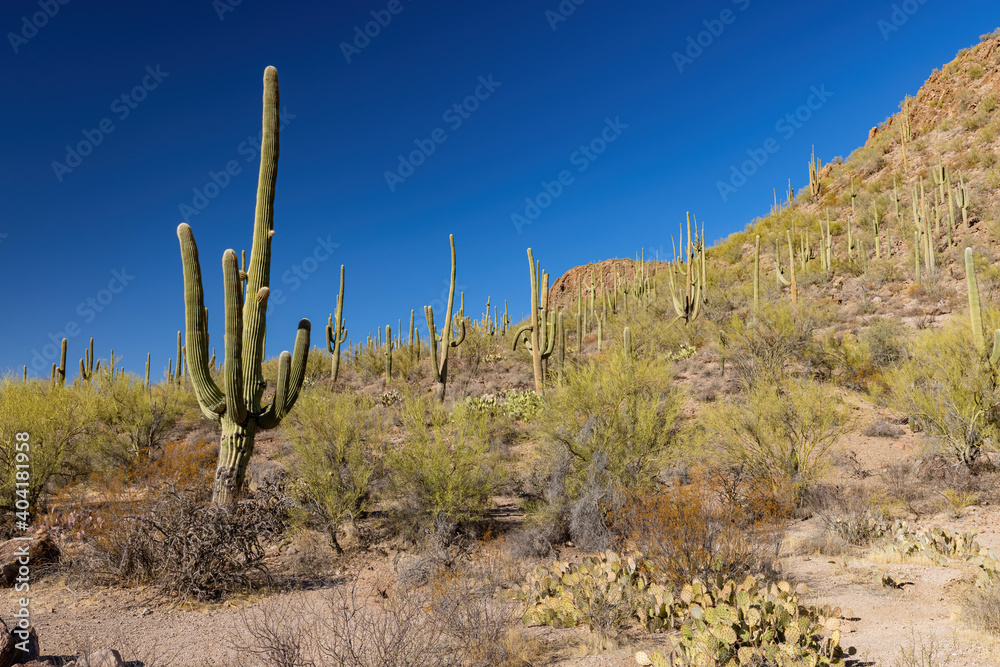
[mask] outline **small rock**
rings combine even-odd
[[[77,660],[78,667],[125,667],[125,663],[117,650],[105,648],[82,657]]]

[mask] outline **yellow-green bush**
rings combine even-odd
[[[829,461],[829,451],[839,436],[847,431],[851,422],[849,410],[831,388],[809,379],[786,378],[778,384],[758,384],[744,396],[731,403],[715,405],[706,410],[702,416],[710,437],[731,461],[745,465],[756,478],[769,484],[777,497],[787,493],[792,500],[797,501],[807,486],[820,478]]]
[[[97,421],[93,393],[69,387],[61,387],[45,381],[32,381],[25,383],[6,376],[0,382],[0,508],[7,510],[15,508],[18,473],[22,472],[20,481],[28,483],[25,496],[34,512],[39,499],[47,484],[65,481],[86,470],[82,458],[85,436]],[[19,448],[17,444],[25,441],[25,436],[18,437],[18,433],[27,433],[28,448]]]
[[[568,375],[563,386],[546,394],[538,421],[539,434],[546,440],[540,457],[551,462],[555,458],[553,449],[568,452],[570,461],[570,470],[566,479],[566,490],[570,498],[577,497],[586,482],[591,463],[599,451],[607,458],[606,472],[614,483],[634,488],[649,487],[660,466],[676,444],[682,397],[679,390],[671,385],[672,375],[669,364],[644,357],[629,358],[619,347],[604,360],[590,360]]]
[[[945,450],[966,465],[973,465],[979,458],[987,441],[997,442],[1000,433],[995,405],[1000,404],[1000,390],[995,373],[975,348],[967,322],[964,318],[940,329],[931,329],[920,332],[913,341],[911,356],[885,375],[890,390],[888,399],[893,408],[912,417],[944,445]],[[984,312],[986,331],[995,331],[996,312]]]
[[[338,552],[342,550],[336,536],[338,529],[344,521],[352,521],[362,512],[370,508],[372,501],[372,485],[384,448],[384,427],[380,415],[364,397],[358,394],[331,394],[324,390],[306,390],[300,397],[285,427],[291,438],[296,459],[292,466],[294,482],[290,491],[308,517],[321,523]]]
[[[463,403],[456,404],[450,413],[427,396],[410,393],[404,396],[401,411],[406,434],[403,443],[392,447],[385,456],[395,513],[404,525],[416,532],[432,528],[439,539],[447,540],[459,525],[481,519],[506,475],[504,459],[499,450],[492,446],[490,417]]]

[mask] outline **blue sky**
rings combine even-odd
[[[706,223],[710,240],[724,237],[770,209],[773,187],[805,186],[811,145],[824,163],[853,151],[929,74],[1000,25],[1000,4],[976,0],[956,5],[939,1],[767,3],[758,0],[718,0],[704,3],[586,0],[486,3],[417,0],[266,3],[261,0],[86,2],[79,0],[6,0],[0,10],[3,125],[8,128],[1,164],[0,277],[5,285],[0,367],[47,376],[56,342],[68,333],[71,377],[91,335],[101,358],[112,348],[129,369],[140,373],[148,351],[159,377],[183,327],[182,277],[176,226],[189,221],[199,244],[213,343],[222,350],[222,251],[250,249],[264,67],[277,66],[286,125],[281,134],[272,265],[273,312],[269,315],[268,356],[292,347],[297,319],[312,319],[316,345],[335,303],[341,263],[346,265],[345,318],[353,342],[432,303],[441,314],[449,269],[448,234],[454,232],[468,315],[479,315],[488,297],[508,301],[516,319],[528,306],[527,247],[556,276],[578,264],[670,248],[670,234],[689,209]],[[743,186],[722,198],[717,183],[770,139],[777,148]]]

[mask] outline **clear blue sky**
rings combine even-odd
[[[869,128],[896,111],[904,95],[914,93],[934,68],[1000,25],[1000,6],[994,1],[909,0],[895,12],[891,2],[766,3],[761,0],[717,0],[706,3],[592,0],[479,2],[396,0],[273,3],[260,0],[186,0],[162,1],[6,0],[0,8],[3,148],[0,231],[0,277],[4,285],[0,370],[35,364],[45,377],[53,357],[44,345],[69,331],[71,377],[91,335],[101,358],[111,349],[138,373],[149,351],[158,377],[183,326],[182,277],[176,226],[189,221],[200,248],[213,344],[222,350],[221,255],[226,248],[250,249],[257,166],[254,136],[260,132],[262,74],[267,65],[277,66],[287,126],[281,134],[271,284],[281,301],[268,318],[268,356],[291,347],[298,318],[311,318],[317,345],[335,301],[341,263],[347,266],[346,318],[354,342],[416,309],[423,329],[422,305],[440,304],[449,269],[448,233],[454,233],[468,314],[479,315],[487,299],[508,300],[516,318],[528,306],[527,246],[554,276],[578,264],[670,247],[669,235],[689,209],[706,222],[710,240],[724,237],[770,209],[773,187],[805,185],[811,144],[825,163],[864,144]],[[743,187],[723,201],[716,184],[771,137],[781,146]],[[809,101],[814,87],[826,97],[799,127],[775,125]],[[548,203],[543,182],[558,196],[528,224],[515,225],[512,214],[526,215],[526,197]],[[707,45],[677,65],[691,40]],[[421,148],[430,155],[416,155],[412,173],[399,162]]]

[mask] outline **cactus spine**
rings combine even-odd
[[[451,268],[449,294],[443,329],[439,337],[433,318],[433,310],[429,305],[424,308],[430,336],[429,343],[432,371],[437,382],[436,396],[439,401],[444,402],[447,379],[449,348],[458,346],[464,341],[466,333],[466,324],[464,318],[459,317],[460,334],[455,339],[453,316],[455,290],[457,267],[454,237],[450,234],[451,256]],[[439,356],[437,342],[441,343]]]
[[[339,373],[341,344],[346,340],[346,329],[343,314],[343,306],[345,283],[345,268],[342,264],[340,276],[340,286],[336,304],[335,313],[330,316],[326,330],[327,347],[332,356],[331,378],[336,383]],[[412,314],[411,316],[411,337],[412,335]]]
[[[527,252],[529,263],[531,290],[531,310],[529,323],[515,330],[513,348],[516,352],[519,341],[531,352],[535,390],[536,394],[540,395],[544,394],[544,382],[542,361],[549,358],[553,352],[555,341],[555,318],[548,319],[545,305],[547,301],[547,293],[544,302],[540,302],[539,287],[539,268],[533,257],[532,249],[528,248]],[[547,281],[543,276],[543,282],[547,285]]]
[[[224,391],[218,387],[211,376],[208,364],[208,341],[207,318],[197,246],[190,226],[183,222],[178,228],[184,274],[185,312],[190,376],[199,405],[206,416],[220,422],[222,429],[220,453],[213,485],[213,502],[218,505],[230,505],[242,489],[257,430],[276,428],[296,402],[304,380],[311,326],[306,318],[299,322],[293,355],[285,351],[279,357],[277,386],[273,402],[262,408],[261,401],[266,384],[262,374],[264,356],[265,320],[269,288],[273,211],[279,147],[279,103],[278,76],[275,68],[267,67],[264,76],[261,156],[252,248],[244,282],[236,252],[230,248],[223,255],[225,326]]]
[[[94,352],[94,340],[92,336],[89,343],[89,347],[85,349],[84,358],[80,360],[80,372],[81,378],[89,383],[100,368],[100,360],[95,363]]]

